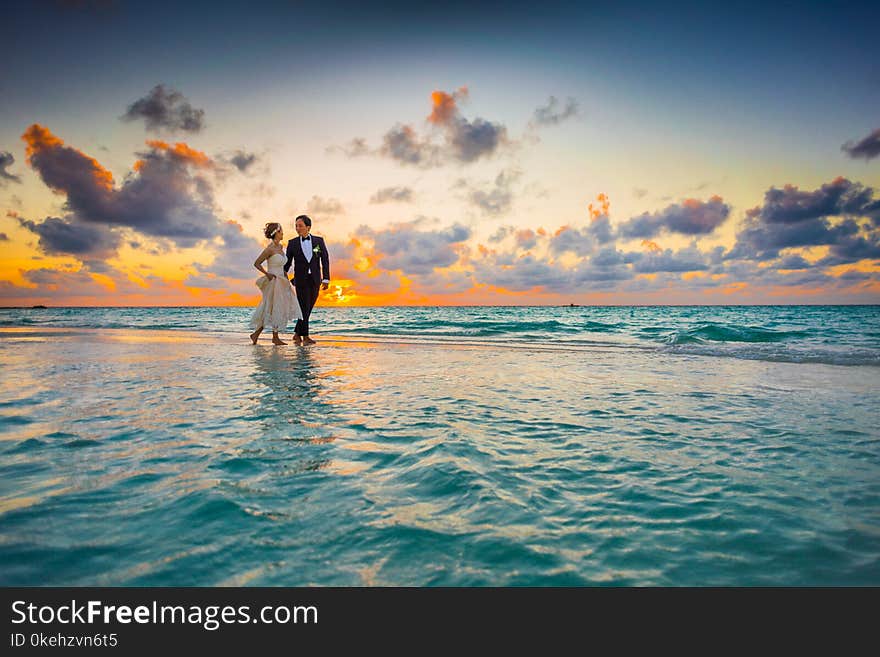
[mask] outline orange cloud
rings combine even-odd
[[[467,86],[462,86],[452,94],[439,90],[432,92],[431,96],[432,106],[432,111],[427,120],[436,125],[444,125],[450,121],[457,111],[457,102],[462,99],[466,98],[469,92]]]
[[[723,287],[718,289],[719,292],[725,295],[729,295],[744,291],[745,289],[749,287],[748,283],[744,282],[736,282]]]
[[[657,253],[662,251],[661,247],[655,242],[650,240],[645,239],[641,241],[641,245],[651,252]]]
[[[607,195],[601,192],[597,197],[598,207],[594,207],[591,202],[588,207],[591,221],[595,221],[601,216],[607,216],[609,213],[610,205],[610,201]]]
[[[21,137],[27,143],[26,154],[29,161],[35,155],[45,150],[63,146],[64,142],[59,138],[54,135],[46,128],[38,124],[32,124]]]
[[[64,141],[52,134],[50,130],[38,124],[33,124],[23,133],[22,138],[26,144],[26,152],[28,163],[32,165],[32,160],[39,157],[43,153],[57,149],[64,149],[87,164],[87,168],[94,179],[95,183],[106,190],[112,190],[114,186],[114,180],[112,174],[106,169],[101,166],[99,162],[78,150],[64,145]],[[46,181],[50,186],[52,182]]]
[[[172,146],[165,142],[160,140],[149,140],[145,143],[151,147],[158,150],[164,150],[170,153],[179,159],[197,166],[204,167],[209,167],[213,165],[212,160],[204,153],[191,148],[186,143],[178,142]],[[135,164],[135,169],[139,170],[139,165],[142,166],[141,161]]]

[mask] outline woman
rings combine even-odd
[[[280,223],[267,223],[263,234],[272,241],[263,251],[254,263],[255,268],[265,275],[255,282],[262,292],[262,299],[252,315],[251,326],[256,329],[250,336],[255,345],[264,327],[271,326],[273,334],[272,343],[278,345],[287,345],[278,337],[278,331],[286,327],[289,322],[295,319],[302,319],[302,313],[293,288],[285,276],[284,267],[287,257],[281,244],[283,237],[283,231]],[[268,263],[268,271],[261,266],[264,261]]]

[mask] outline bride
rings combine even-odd
[[[270,326],[273,333],[272,343],[278,345],[287,345],[278,337],[278,331],[286,327],[289,322],[296,319],[302,319],[302,313],[293,288],[283,271],[287,258],[281,243],[284,231],[279,223],[267,223],[264,230],[265,236],[272,241],[263,251],[253,264],[264,276],[255,282],[262,292],[262,300],[253,313],[251,320],[251,327],[257,329],[249,336],[255,345],[264,327]],[[265,260],[268,265],[268,272],[261,266]]]

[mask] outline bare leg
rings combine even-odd
[[[272,343],[276,345],[286,345],[287,343],[283,341],[279,338],[277,330],[273,330],[273,334]]]
[[[263,327],[259,327],[254,333],[250,334],[250,338],[255,346],[259,337],[263,330]]]

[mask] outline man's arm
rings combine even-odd
[[[286,275],[288,273],[292,264],[293,252],[292,247],[295,241],[289,240],[287,245],[286,252],[287,260],[283,268]]]
[[[322,283],[324,284],[326,290],[330,280],[329,256],[325,242],[322,237],[321,261],[323,277]]]

